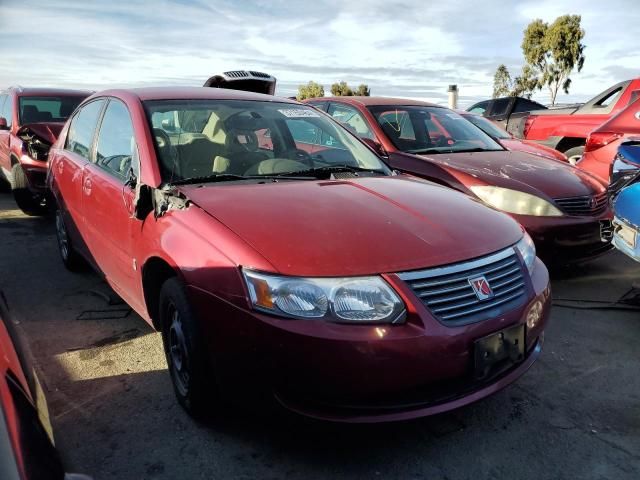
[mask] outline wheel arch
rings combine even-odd
[[[586,143],[586,138],[578,137],[563,137],[558,143],[555,148],[557,150],[564,153],[570,149],[576,147],[584,146]]]
[[[159,256],[152,256],[146,260],[142,268],[141,274],[144,299],[146,308],[153,325],[156,330],[161,331],[161,326],[159,320],[159,312],[160,292],[163,284],[169,279],[174,277],[183,278],[178,269],[165,259]]]

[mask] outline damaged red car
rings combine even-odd
[[[31,215],[39,215],[47,213],[45,180],[47,169],[48,150],[55,141],[64,124],[79,103],[92,92],[78,90],[45,89],[14,87],[0,93],[0,184],[11,187],[17,205],[25,213]]]
[[[176,398],[191,415],[220,411],[226,399],[257,404],[270,399],[292,411],[315,418],[349,422],[378,422],[420,417],[456,408],[490,395],[520,377],[540,355],[550,304],[548,273],[528,235],[513,219],[466,195],[414,177],[396,174],[357,138],[327,116],[306,105],[273,96],[213,88],[162,88],[107,91],[93,95],[78,108],[50,153],[49,185],[56,202],[56,228],[62,261],[72,270],[84,261],[93,265],[132,308],[161,332]]]
[[[447,108],[425,102],[381,97],[331,97],[305,101],[329,114],[359,136],[385,158],[391,167],[450,187],[473,196],[490,206],[510,214],[525,227],[535,242],[539,256],[548,264],[569,263],[593,258],[611,250],[612,214],[607,201],[606,185],[597,178],[566,163],[519,151],[509,151],[457,113]]]

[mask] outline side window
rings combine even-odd
[[[11,127],[12,123],[13,115],[13,100],[11,95],[4,95],[4,102],[2,106],[0,111],[0,115],[6,119],[8,127]]]
[[[480,114],[484,114],[486,110],[487,110],[490,103],[490,101],[484,101],[476,104],[472,106],[469,110],[470,112]]]
[[[82,107],[76,114],[71,121],[65,144],[65,149],[77,154],[88,160],[90,159],[90,152],[94,134],[100,113],[104,104],[104,100],[96,100]]]
[[[375,138],[373,133],[360,113],[354,108],[343,105],[332,103],[327,112],[336,120],[344,124],[347,128],[358,136],[373,139]]]
[[[623,91],[623,87],[619,87],[611,92],[606,96],[595,104],[594,107],[605,108],[614,105],[617,101]]]
[[[125,180],[131,168],[138,177],[137,150],[132,122],[127,108],[120,100],[111,99],[108,104],[101,123],[98,135],[95,163],[103,169]]]
[[[634,102],[639,98],[640,98],[640,90],[635,90],[631,92],[630,99],[628,103],[629,104],[633,103]]]
[[[508,107],[511,100],[510,98],[501,98],[503,99],[498,99],[494,101],[490,114],[492,116],[503,116],[507,114]]]
[[[523,99],[517,99],[516,104],[514,108],[513,113],[526,112],[540,109],[541,107],[540,105],[534,102]]]
[[[293,138],[296,143],[303,143],[313,145],[321,145],[321,132],[319,128],[309,122],[302,120],[286,120],[287,126]]]

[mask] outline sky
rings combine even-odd
[[[0,88],[12,85],[98,89],[160,85],[202,85],[210,75],[230,70],[249,69],[267,72],[278,79],[277,95],[294,96],[299,85],[313,80],[323,84],[327,94],[332,83],[343,80],[354,86],[367,83],[373,95],[415,98],[446,104],[448,84],[458,84],[461,107],[491,96],[495,67],[504,62],[515,77],[524,63],[520,46],[525,26],[537,17],[549,22],[566,13],[582,15],[586,60],[582,72],[573,74],[570,95],[559,94],[557,103],[585,101],[616,82],[640,76],[640,11],[635,0],[584,1],[550,0],[520,0],[438,1],[384,0],[338,1],[192,0],[0,0]],[[546,104],[549,100],[548,91],[543,90],[532,97]]]

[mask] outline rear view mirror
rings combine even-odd
[[[7,121],[7,119],[3,117],[0,117],[0,130],[7,130],[9,129]]]
[[[370,138],[366,137],[360,137],[361,141],[362,141],[379,155],[382,156],[387,156],[387,154],[382,145],[378,142]]]

